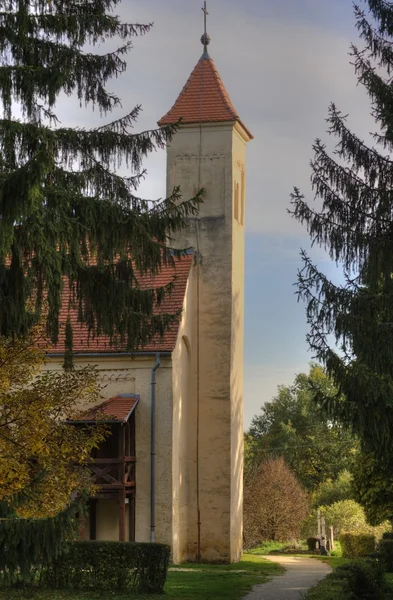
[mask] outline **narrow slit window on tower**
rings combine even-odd
[[[241,206],[240,221],[241,225],[244,225],[245,204],[245,176],[244,169],[241,174]]]
[[[235,192],[234,199],[234,217],[238,222],[239,220],[239,185],[236,181],[235,183],[235,189],[234,194]]]

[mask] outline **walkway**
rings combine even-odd
[[[245,596],[244,600],[300,600],[301,594],[325,577],[332,570],[329,566],[323,562],[312,558],[287,556],[269,556],[264,557],[264,558],[282,565],[287,571],[281,576],[276,576],[269,582],[255,586],[251,592]]]

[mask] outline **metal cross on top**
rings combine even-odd
[[[204,2],[204,6],[202,10],[204,14],[204,33],[201,39],[201,41],[204,46],[204,52],[207,53],[207,46],[210,42],[210,38],[208,34],[207,33],[207,15],[209,14],[207,10],[207,4],[206,0]]]

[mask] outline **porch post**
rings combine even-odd
[[[119,541],[126,541],[126,515],[125,492],[125,484],[124,480],[125,476],[125,429],[124,425],[121,425],[120,429],[119,444],[119,459],[123,462],[120,462],[119,467],[119,480],[122,486],[119,491]]]

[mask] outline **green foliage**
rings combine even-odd
[[[386,568],[387,572],[393,572],[393,539],[383,539],[379,541],[378,548],[381,560],[382,560]]]
[[[125,591],[137,590],[141,592],[156,593],[162,593],[166,579],[170,553],[170,547],[162,544],[156,544],[121,542],[95,542],[78,541],[69,543],[65,551],[53,561],[45,572],[42,579],[43,585],[53,588],[64,588],[76,590]]]
[[[124,592],[95,592],[47,589],[36,589],[29,593],[14,589],[0,589],[0,600],[25,600],[33,598],[37,600],[101,600],[110,598],[112,600],[152,600],[152,597],[165,598],[180,600],[240,600],[254,585],[262,583],[273,576],[282,574],[284,570],[281,566],[258,556],[251,556],[246,554],[240,562],[229,564],[187,564],[181,565],[174,570],[169,570],[163,594],[154,596],[146,593]]]
[[[282,551],[289,542],[280,542],[278,541],[266,540],[254,548],[247,551],[251,554],[262,555],[267,555],[273,552],[277,552]]]
[[[339,536],[343,532],[349,531],[357,533],[369,533],[379,537],[389,524],[386,522],[377,527],[370,526],[367,522],[363,507],[353,500],[340,501],[328,506],[320,506],[321,514],[325,517],[326,527],[333,526],[335,537]],[[302,535],[306,537],[315,535],[317,528],[317,509],[314,509],[303,523],[302,528]]]
[[[2,586],[25,585],[32,586],[37,572],[46,567],[63,552],[68,540],[76,533],[77,522],[75,518],[76,513],[82,511],[83,507],[82,501],[72,505],[54,517],[43,519],[24,519],[9,515],[5,518],[0,519],[0,581]]]
[[[58,98],[64,94],[78,98],[81,105],[97,108],[102,117],[122,107],[120,99],[105,87],[112,77],[117,77],[127,70],[125,56],[131,48],[133,37],[147,33],[152,25],[123,23],[113,12],[120,0],[33,0],[8,0],[0,11],[1,40],[0,91],[3,118],[0,122],[0,332],[4,336],[24,335],[41,314],[44,298],[47,302],[46,327],[50,339],[56,343],[59,333],[59,315],[64,282],[69,290],[69,307],[75,307],[80,322],[85,324],[92,335],[104,334],[131,350],[144,345],[154,336],[160,336],[179,319],[179,314],[153,314],[153,310],[173,288],[173,282],[159,287],[141,285],[141,276],[147,273],[157,274],[163,265],[185,253],[168,248],[168,232],[175,234],[183,227],[188,216],[196,214],[201,194],[188,201],[181,201],[179,187],[163,202],[150,202],[137,196],[138,185],[143,178],[142,161],[151,152],[166,145],[178,129],[175,125],[137,134],[133,129],[142,107],[137,106],[127,114],[93,128],[74,128],[62,125],[54,111]],[[72,337],[68,327],[66,364],[69,364],[69,345]],[[108,40],[112,47],[98,53]],[[124,177],[118,167],[124,167],[127,173]]]
[[[352,479],[352,475],[347,469],[338,474],[337,479],[327,479],[320,484],[312,494],[312,503],[315,508],[322,506],[327,506],[340,501],[353,499]]]
[[[356,458],[353,470],[353,489],[355,498],[364,508],[367,519],[372,525],[377,525],[387,520],[393,521],[393,474],[392,465],[378,459],[375,454],[362,452]]]
[[[339,540],[335,539],[334,542],[334,550],[330,550],[328,554],[332,557],[342,557],[342,549],[341,544]]]
[[[341,533],[340,538],[340,542],[342,550],[342,556],[345,558],[351,558],[366,557],[375,552],[376,546],[376,540],[375,535],[364,533],[348,533]]]
[[[107,431],[104,425],[86,428],[75,428],[65,423],[65,418],[78,415],[81,403],[86,409],[100,397],[100,388],[97,381],[97,373],[93,368],[76,369],[70,372],[43,370],[45,355],[38,347],[42,341],[41,330],[37,327],[25,338],[6,339],[0,338],[0,500],[12,504],[18,499],[17,514],[24,517],[43,517],[54,516],[70,504],[71,495],[90,485],[90,478],[85,464],[92,451],[105,438]]]
[[[246,480],[267,456],[282,456],[303,486],[309,491],[315,490],[327,479],[335,481],[344,470],[350,467],[357,449],[357,442],[342,426],[333,424],[323,415],[314,402],[315,396],[320,389],[331,398],[337,393],[332,382],[319,365],[311,365],[309,374],[298,374],[292,386],[280,386],[276,397],[261,408],[261,413],[254,418],[246,435],[246,446],[245,463]]]
[[[322,514],[325,518],[327,527],[332,525],[337,536],[346,531],[359,532],[364,531],[367,527],[367,525],[363,508],[353,500],[347,500],[343,501],[340,501],[329,506],[321,506],[320,509]]]
[[[266,540],[261,543],[257,546],[247,550],[247,554],[258,555],[264,555],[275,554],[304,553],[306,549],[306,545],[302,542],[295,540],[283,542],[274,541],[270,540]]]
[[[384,597],[383,593],[384,587],[384,570],[382,565],[375,560],[367,559],[353,561],[338,567],[331,573],[306,593],[305,600],[347,600],[380,600]]]
[[[327,121],[329,134],[336,139],[331,153],[320,139],[315,140],[311,179],[314,197],[321,201],[319,207],[312,207],[297,188],[293,191],[291,212],[295,219],[306,226],[312,242],[326,249],[330,258],[342,267],[345,282],[338,286],[318,269],[306,252],[302,252],[303,267],[298,274],[298,297],[305,301],[310,332],[307,339],[314,356],[325,366],[337,387],[337,396],[329,397],[322,389],[316,400],[330,418],[343,424],[359,436],[363,448],[386,460],[392,460],[393,436],[393,291],[392,264],[393,259],[392,234],[393,197],[391,191],[393,136],[393,90],[390,77],[393,66],[393,4],[384,0],[367,0],[369,11],[354,5],[356,25],[362,39],[362,47],[351,45],[351,59],[358,80],[370,97],[371,113],[377,124],[377,132],[373,134],[373,144],[367,144],[348,128],[346,114],[349,107],[344,107],[344,113],[334,104],[330,105]]]

